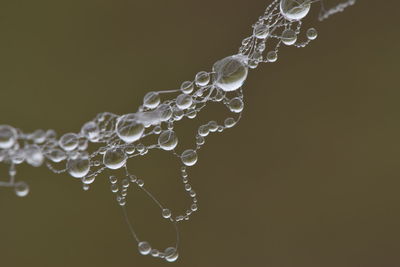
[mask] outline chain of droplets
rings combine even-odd
[[[177,90],[148,92],[144,97],[143,105],[139,107],[137,112],[123,115],[118,115],[106,112],[98,114],[94,119],[84,124],[79,133],[66,133],[58,139],[54,130],[37,130],[32,133],[25,133],[21,130],[7,125],[0,125],[0,161],[9,165],[9,181],[0,182],[0,186],[13,188],[18,196],[23,197],[29,193],[29,186],[24,182],[15,180],[16,166],[25,162],[37,168],[44,164],[52,171],[57,174],[68,172],[71,176],[80,180],[86,191],[99,175],[106,169],[112,170],[124,169],[124,177],[109,176],[112,191],[116,196],[116,200],[121,207],[130,230],[138,245],[139,253],[159,257],[171,262],[178,258],[179,233],[176,223],[187,220],[199,208],[196,194],[189,181],[187,168],[196,164],[198,157],[197,152],[205,143],[205,139],[209,134],[223,131],[236,125],[241,118],[244,105],[242,87],[247,77],[249,68],[254,70],[260,63],[275,62],[278,57],[278,51],[282,44],[289,46],[304,47],[317,37],[317,32],[313,27],[306,31],[307,40],[301,42],[297,40],[302,28],[302,20],[308,13],[314,0],[274,0],[254,25],[252,35],[242,41],[238,54],[227,57],[215,63],[211,72],[202,71],[198,73],[193,81],[186,81]],[[181,213],[174,214],[150,193],[144,186],[144,181],[138,178],[128,170],[128,159],[144,155],[155,149],[167,150],[182,161],[181,176],[184,189],[191,201],[188,209]],[[128,217],[126,208],[128,188],[133,185],[144,191],[160,208],[162,217],[172,223],[176,231],[176,244],[163,251],[152,248],[149,242],[139,239]],[[235,116],[226,118],[222,124],[212,120],[199,126],[194,148],[187,149],[180,153],[177,152],[178,139],[174,129],[174,123],[185,118],[194,119],[197,115],[209,102],[218,102],[226,106]],[[353,4],[356,0],[351,0],[328,10],[323,7],[320,16],[321,20]],[[147,144],[148,136],[156,136],[158,140],[156,144]],[[175,98],[161,101],[162,96],[168,94],[177,94]],[[93,152],[89,152],[89,143],[96,147]],[[266,53],[267,41],[273,48]]]

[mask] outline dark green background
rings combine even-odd
[[[319,29],[319,38],[305,49],[282,48],[277,63],[264,65],[250,74],[245,90],[246,106],[244,117],[239,126],[220,135],[212,135],[199,155],[199,164],[191,169],[192,183],[199,195],[199,212],[181,226],[182,239],[181,256],[176,266],[192,266],[351,267],[400,266],[399,193],[400,162],[399,49],[398,12],[400,5],[397,1],[359,1],[356,6],[323,23],[311,19],[306,23]],[[103,110],[122,114],[135,111],[146,91],[177,88],[182,81],[193,78],[197,71],[208,70],[216,60],[235,53],[242,39],[251,33],[250,27],[270,1],[209,0],[195,1],[171,0],[166,1],[102,0],[49,1],[0,0],[0,124],[9,124],[29,131],[39,128],[54,128],[58,132],[79,131],[81,125]],[[54,175],[44,168],[21,167],[17,177],[31,184],[31,194],[25,199],[17,198],[10,190],[0,189],[0,265],[9,267],[30,266],[166,266],[162,260],[139,256],[104,174],[89,192],[83,192],[79,182],[66,175]],[[167,155],[156,155],[132,161],[132,167],[161,200],[179,210],[187,204],[177,177],[178,162]],[[158,210],[139,192],[130,192],[129,209],[139,234],[158,246],[167,246],[173,239],[173,229],[163,224]],[[195,129],[189,126],[177,134],[193,143]],[[198,123],[223,116],[209,111]],[[6,165],[1,165],[0,174],[6,180]]]

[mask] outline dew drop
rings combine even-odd
[[[166,130],[161,133],[158,139],[158,143],[161,148],[167,151],[173,150],[177,145],[178,144],[178,140],[174,131],[170,130]]]
[[[126,162],[127,158],[127,157],[123,150],[122,149],[117,147],[112,147],[114,148],[109,148],[106,152],[103,157],[103,162],[106,167],[113,170],[118,169],[124,166]]]
[[[187,149],[189,150],[185,150],[181,155],[181,159],[184,165],[185,164],[187,166],[192,166],[196,164],[198,159],[198,157],[196,151],[191,149]]]
[[[6,125],[0,125],[0,148],[2,149],[6,149],[10,148],[16,143],[17,139],[17,132],[13,127]]]
[[[289,46],[295,44],[297,40],[297,36],[294,30],[290,29],[287,29],[282,32],[282,34],[281,39],[284,44]]]
[[[159,93],[155,92],[149,92],[144,96],[143,103],[144,106],[149,109],[153,109],[157,107],[160,103],[160,97]]]
[[[144,132],[144,125],[137,120],[136,114],[126,114],[128,115],[124,115],[118,119],[118,121],[116,125],[116,130],[117,134],[124,142],[129,143],[135,142],[141,138]]]
[[[248,73],[248,69],[246,65],[245,58],[241,56],[236,55],[234,56],[227,57],[215,63],[212,70],[216,73],[216,82],[215,82],[218,87],[224,91],[234,91],[240,88],[244,83],[247,78]]]
[[[138,246],[139,252],[143,255],[148,255],[151,251],[151,247],[149,243],[145,241],[141,241],[143,242],[139,242]]]
[[[311,6],[311,0],[281,0],[280,5],[280,11],[283,16],[288,20],[293,21],[297,21],[302,19],[309,13]]]

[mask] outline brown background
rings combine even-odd
[[[191,170],[192,180],[200,199],[200,209],[190,222],[181,225],[182,241],[181,256],[176,266],[194,267],[198,266],[345,267],[400,266],[399,193],[400,179],[400,116],[398,74],[399,50],[398,13],[400,6],[396,1],[360,1],[356,6],[322,24],[312,19],[307,23],[318,28],[319,38],[305,49],[283,48],[278,63],[264,65],[251,73],[245,88],[246,108],[243,120],[238,127],[219,135],[212,135],[200,154],[199,164]],[[270,1],[211,0],[193,1],[173,0],[163,1],[105,0],[45,1],[0,0],[0,103],[1,124],[10,124],[29,131],[39,128],[53,128],[60,133],[79,130],[81,125],[103,110],[122,114],[135,111],[146,91],[175,88],[201,70],[209,70],[215,61],[236,51],[242,38],[250,34],[250,27]],[[0,265],[9,267],[30,266],[166,266],[162,260],[139,256],[111,192],[105,175],[99,178],[90,192],[83,192],[79,182],[66,175],[54,175],[44,168],[37,169],[21,167],[17,177],[31,184],[31,194],[25,199],[16,198],[10,190],[0,189]],[[151,190],[164,202],[179,210],[187,203],[177,178],[178,165],[175,159],[156,153],[144,159],[133,160],[132,164]],[[129,209],[139,234],[158,246],[167,246],[173,238],[171,227],[163,224],[158,211],[143,195],[131,193]],[[190,125],[177,134],[193,142],[194,130]],[[223,116],[210,111],[196,123]],[[0,172],[6,178],[6,167],[2,164]]]

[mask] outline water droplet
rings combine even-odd
[[[180,94],[176,99],[176,104],[179,109],[184,110],[188,108],[192,105],[193,101],[193,100],[191,96],[187,94]]]
[[[233,91],[239,89],[244,83],[247,77],[248,73],[248,69],[246,63],[245,57],[236,55],[235,56],[231,56],[223,59],[215,63],[212,70],[216,73],[216,80],[215,84],[224,91]]]
[[[139,242],[138,246],[139,252],[143,255],[148,255],[151,251],[151,247],[149,243],[145,241],[141,241],[143,242]]]
[[[173,150],[177,145],[178,144],[178,140],[174,131],[170,130],[166,130],[161,133],[158,139],[158,143],[161,148],[167,151]]]
[[[184,165],[185,164],[187,166],[192,166],[196,164],[198,159],[198,157],[196,151],[191,149],[187,149],[189,150],[185,150],[181,155],[181,159]]]
[[[140,139],[142,136],[144,132],[144,125],[137,120],[136,114],[128,114],[119,118],[117,123],[116,126],[116,130],[117,134],[124,142],[128,143],[132,143]]]
[[[197,74],[195,78],[196,85],[200,87],[206,86],[210,81],[210,74],[208,72],[202,71],[198,73]]]
[[[179,255],[177,249],[174,247],[170,247],[166,249],[165,248],[164,254],[165,252],[165,260],[169,262],[174,262],[178,259]]]
[[[315,28],[311,28],[307,30],[307,38],[310,40],[315,40],[317,38],[318,34],[317,30]]]
[[[95,175],[89,175],[91,176],[86,176],[82,178],[82,182],[86,185],[88,185],[92,184],[95,180],[96,176],[95,178]]]
[[[6,149],[10,148],[16,143],[18,135],[17,136],[17,132],[13,127],[6,125],[0,125],[0,148],[2,149]]]
[[[295,44],[297,40],[297,36],[294,30],[290,29],[287,29],[282,32],[281,41],[286,45],[291,45]]]
[[[104,155],[103,160],[104,165],[108,168],[111,169],[118,169],[124,166],[126,162],[127,158],[126,154],[124,152],[121,148],[115,147],[111,147],[113,148],[109,148]]]
[[[81,129],[81,131],[82,135],[86,137],[88,140],[93,141],[97,141],[99,137],[99,128],[97,124],[95,122],[91,121],[86,123],[85,123]]]
[[[74,158],[69,158],[67,164],[67,169],[69,174],[73,177],[77,178],[81,178],[87,175],[90,169],[90,162],[87,154],[78,154],[78,156]]]
[[[194,86],[193,82],[189,81],[186,81],[182,83],[181,87],[181,91],[186,94],[188,94],[192,93],[194,89]]]
[[[116,176],[112,175],[108,177],[110,178],[109,179],[112,184],[118,183],[117,182],[118,180]]]
[[[144,97],[143,104],[146,108],[151,109],[153,109],[157,107],[160,103],[160,97],[159,93],[155,92],[148,92]]]
[[[225,127],[229,128],[233,127],[236,123],[236,121],[232,118],[228,118],[226,119],[225,119],[224,123]]]
[[[255,37],[259,39],[264,39],[268,36],[269,32],[269,27],[267,25],[263,24],[259,24],[257,25],[256,25],[253,32]]]
[[[75,150],[78,146],[78,137],[76,134],[72,133],[68,133],[66,134],[65,134],[60,138],[59,143],[60,147],[66,151],[71,151]]]
[[[58,163],[66,159],[67,157],[66,153],[62,150],[57,148],[53,148],[53,149],[49,151],[46,153],[46,157],[50,159],[52,161],[56,163]]]
[[[283,16],[288,20],[293,21],[297,21],[302,19],[307,15],[310,10],[311,6],[311,0],[281,0],[280,5],[280,11]]]
[[[267,53],[267,61],[272,63],[277,61],[278,57],[278,55],[276,51],[271,51]]]
[[[14,185],[14,189],[17,196],[22,197],[24,197],[28,195],[29,191],[29,186],[24,182],[19,182]]]
[[[168,209],[164,209],[163,208],[162,213],[163,218],[166,218],[167,219],[171,217],[171,215],[172,215],[170,210]]]
[[[235,113],[239,113],[242,112],[244,105],[244,104],[241,98],[240,97],[236,97],[236,98],[231,99],[228,104],[229,110]]]
[[[25,154],[26,162],[31,165],[35,167],[38,167],[42,165],[44,161],[44,157],[40,148],[38,145],[29,145],[25,147]]]
[[[209,132],[209,128],[208,125],[201,125],[198,129],[198,134],[203,137],[204,137],[208,136]]]

